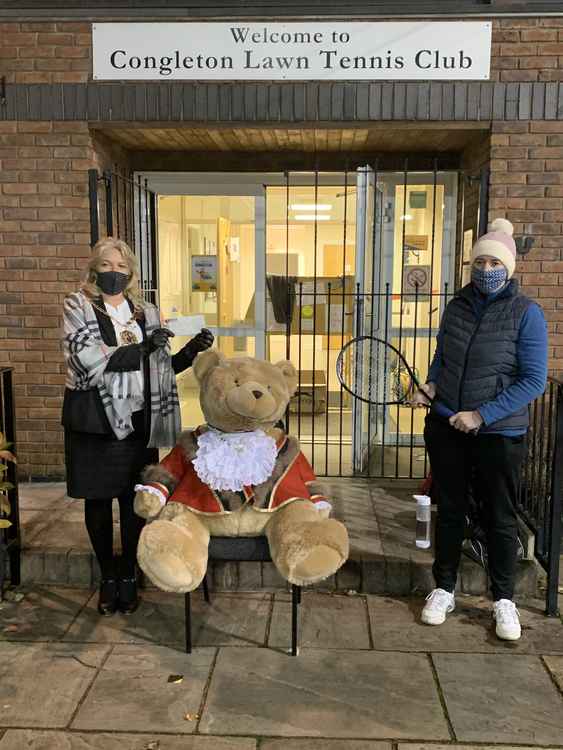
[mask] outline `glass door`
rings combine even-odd
[[[453,289],[457,176],[452,173],[381,173],[376,176],[370,168],[362,168],[358,173],[357,227],[363,227],[356,234],[356,282],[360,293],[356,309],[357,333],[382,338],[395,346],[415,371],[420,382],[425,382],[435,345],[435,338],[446,299]],[[412,411],[409,406],[378,407],[357,401],[354,406],[354,470],[380,476],[416,476],[424,474],[425,456],[423,442],[424,410]]]
[[[216,347],[227,356],[265,356],[264,249],[265,220],[263,195],[192,194],[160,196],[158,208],[159,283],[160,307],[164,319],[197,314],[204,316],[205,325],[216,335]],[[199,390],[192,372],[188,370],[177,377],[184,429],[199,424],[203,419],[199,404]],[[177,336],[172,341],[173,352],[179,350],[189,338]]]

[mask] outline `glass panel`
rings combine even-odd
[[[319,186],[268,187],[266,194],[267,237],[266,246],[267,297],[266,314],[267,356],[272,362],[289,357],[300,373],[299,391],[290,404],[289,429],[298,435],[310,459],[320,473],[338,471],[339,463],[345,462],[344,471],[350,472],[351,450],[351,407],[347,394],[342,394],[335,373],[336,359],[343,344],[351,338],[353,319],[352,310],[355,275],[355,190],[353,185]],[[294,298],[290,324],[287,319],[288,298],[293,292]]]
[[[158,217],[159,251],[160,309],[164,318],[193,314],[203,314],[207,328],[254,327],[255,259],[255,198],[251,196],[184,196],[159,196]],[[192,373],[188,370],[177,377],[182,412],[183,427],[198,425],[203,418],[199,407],[198,388]],[[228,356],[245,355],[253,356],[255,351],[254,335],[237,337],[218,335],[216,346]],[[187,337],[176,336],[172,341],[172,349],[175,353],[188,341]]]

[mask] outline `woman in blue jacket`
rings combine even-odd
[[[504,219],[495,219],[487,234],[478,239],[472,250],[472,282],[461,289],[447,305],[437,338],[437,346],[426,384],[414,395],[414,406],[428,405],[427,396],[435,400],[426,420],[425,437],[438,499],[435,561],[432,569],[437,587],[428,595],[421,620],[428,625],[440,625],[455,607],[454,593],[463,539],[469,484],[473,471],[484,494],[483,501],[487,516],[489,567],[497,637],[516,641],[521,634],[518,612],[513,601],[517,554],[517,519],[516,506],[523,460],[525,456],[530,403],[544,391],[547,377],[547,328],[542,308],[520,292],[514,275],[516,254],[512,223]],[[453,415],[447,418],[438,415],[437,402]]]

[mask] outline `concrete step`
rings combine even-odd
[[[334,577],[314,587],[319,590],[350,591],[374,594],[407,595],[412,593],[425,594],[434,587],[431,569],[433,550],[419,550],[414,546],[415,504],[410,497],[414,487],[407,484],[382,487],[365,480],[347,478],[326,480],[335,516],[344,522],[349,531],[351,544],[350,559]],[[20,487],[23,550],[22,555],[22,584],[53,584],[94,587],[99,579],[99,570],[91,549],[84,524],[82,502],[66,498],[64,484],[28,484]],[[216,591],[234,591],[281,590],[289,588],[271,563],[210,561],[209,584]],[[481,595],[487,593],[487,578],[484,569],[463,556],[457,588],[463,593]],[[537,594],[538,570],[534,561],[525,561],[518,565],[517,592],[519,596],[533,596]],[[115,548],[119,550],[119,526],[115,524]]]

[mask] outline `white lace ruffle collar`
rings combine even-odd
[[[277,447],[274,439],[261,430],[249,432],[224,433],[209,427],[208,430],[197,436],[198,448],[193,463],[197,475],[206,484],[214,490],[223,490],[240,491],[245,486],[255,486],[267,480],[272,474],[277,456]]]

